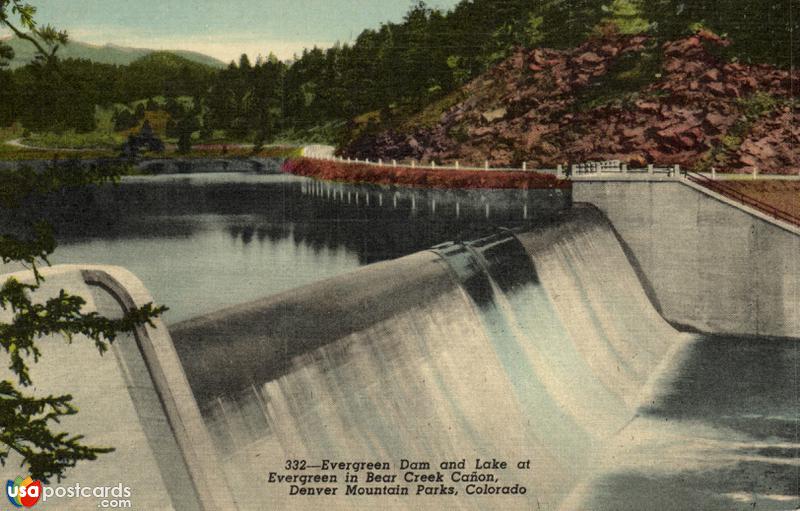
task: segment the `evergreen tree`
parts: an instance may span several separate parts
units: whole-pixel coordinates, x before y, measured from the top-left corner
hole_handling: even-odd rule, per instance
[[[5,464],[12,452],[21,456],[26,470],[33,478],[46,482],[53,478],[60,480],[70,468],[83,461],[92,460],[114,449],[107,447],[96,447],[83,444],[81,436],[56,430],[61,419],[78,413],[70,395],[39,397],[29,391],[32,384],[29,368],[41,355],[39,344],[41,337],[60,334],[71,340],[76,334],[88,337],[102,354],[121,332],[130,332],[162,313],[165,309],[148,304],[138,310],[128,311],[122,319],[114,320],[83,311],[85,299],[61,291],[58,296],[41,303],[32,301],[31,296],[41,285],[43,278],[39,270],[40,264],[46,264],[56,245],[51,230],[45,223],[36,220],[29,201],[37,196],[58,192],[66,188],[106,182],[118,178],[118,168],[75,165],[55,165],[38,173],[28,168],[0,171],[0,207],[15,220],[4,225],[0,238],[0,259],[5,263],[18,262],[32,270],[32,282],[21,282],[11,277],[0,285],[0,308],[11,312],[10,322],[0,322],[0,346],[7,356],[13,379],[0,381],[0,463]],[[80,87],[65,92],[59,88],[73,85],[60,80],[68,74],[61,74],[55,54],[59,44],[66,44],[67,36],[48,27],[38,28],[34,19],[35,7],[13,0],[0,0],[0,24],[19,34],[18,23],[27,30],[23,37],[36,47],[39,53],[35,67],[43,76],[59,79],[46,90],[48,101],[58,98],[70,98]],[[19,21],[12,20],[12,13],[16,13]],[[60,111],[55,118],[60,119],[64,112]]]
[[[643,16],[643,9],[641,5],[634,0],[613,0],[610,5],[604,7],[603,10],[607,15],[600,21],[603,24],[613,25],[620,34],[637,34],[646,32],[650,29],[651,25]]]

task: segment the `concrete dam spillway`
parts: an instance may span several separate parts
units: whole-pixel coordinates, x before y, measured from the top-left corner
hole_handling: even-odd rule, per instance
[[[467,494],[461,484],[458,495],[446,497],[447,509],[558,509],[570,496],[601,462],[602,454],[651,396],[664,367],[693,337],[674,330],[654,309],[609,222],[594,207],[575,207],[548,224],[520,234],[503,233],[475,242],[443,245],[428,251],[366,268],[297,290],[179,323],[169,328],[189,382],[222,461],[225,475],[240,509],[260,509],[267,500],[277,509],[316,509],[319,503],[279,488],[250,484],[252,475],[280,471],[285,460],[382,460],[397,464],[402,459],[429,461],[433,467],[443,460],[480,459],[530,460],[531,471],[505,470],[496,485],[526,487],[526,495],[484,497]],[[345,486],[325,504],[344,508],[441,509],[444,501],[431,497],[415,497],[415,484],[409,497],[345,497]]]
[[[703,510],[787,509],[800,507],[800,443],[797,436],[800,312],[800,234],[671,179],[575,181],[572,192],[427,190],[355,186],[282,176],[201,175],[129,179],[119,188],[96,189],[53,206],[54,224],[67,234],[58,263],[78,263],[97,253],[103,266],[48,267],[43,295],[64,290],[87,298],[87,310],[111,317],[153,300],[176,307],[172,314],[119,339],[101,360],[88,340],[42,342],[43,358],[32,367],[37,394],[71,392],[81,413],[65,420],[64,429],[86,434],[87,444],[116,447],[114,452],[74,468],[65,484],[130,485],[136,509],[398,509]],[[42,503],[57,509],[88,509],[85,499]],[[0,471],[10,481],[21,474],[13,455]],[[189,265],[181,256],[194,250]]]

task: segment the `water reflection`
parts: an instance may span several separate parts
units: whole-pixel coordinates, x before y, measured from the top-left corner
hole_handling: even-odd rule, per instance
[[[538,221],[571,204],[569,193],[561,190],[452,191],[420,190],[374,186],[353,186],[321,182],[293,176],[219,173],[126,178],[119,184],[61,193],[16,212],[3,212],[5,225],[22,225],[43,213],[53,226],[60,244],[52,263],[100,263],[125,266],[141,277],[157,300],[171,307],[166,319],[172,322],[327,278],[366,264],[410,254],[445,241],[478,238],[501,227],[516,227]]]

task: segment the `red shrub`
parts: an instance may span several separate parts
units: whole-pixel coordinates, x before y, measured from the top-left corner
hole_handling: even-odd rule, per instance
[[[571,182],[560,179],[551,174],[531,172],[509,171],[471,171],[447,169],[435,169],[400,167],[380,167],[368,164],[352,163],[344,163],[326,160],[315,160],[306,158],[286,159],[282,170],[287,173],[326,180],[391,185],[400,185],[433,188],[532,189],[553,188],[571,188]]]

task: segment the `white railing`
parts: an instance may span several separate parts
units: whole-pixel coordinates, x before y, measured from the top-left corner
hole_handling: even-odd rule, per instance
[[[646,175],[665,174],[671,177],[680,177],[681,171],[679,164],[667,167],[650,165],[644,168],[631,168],[617,160],[605,161],[593,161],[574,164],[567,167],[559,165],[555,168],[537,168],[529,166],[527,162],[523,162],[521,167],[492,167],[487,159],[482,166],[466,166],[457,161],[450,165],[440,165],[433,161],[425,163],[414,160],[376,160],[338,157],[332,154],[326,154],[320,151],[307,151],[303,152],[306,158],[331,161],[348,164],[356,164],[392,168],[413,168],[439,170],[488,171],[530,172],[547,173],[562,177],[568,177],[572,175],[601,174],[633,174]]]
[[[308,145],[303,147],[302,153],[304,157],[315,159],[330,159],[334,157],[334,146],[323,145],[317,144],[319,145]]]

